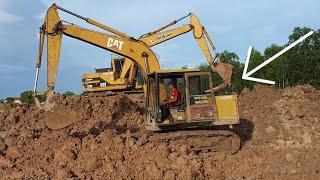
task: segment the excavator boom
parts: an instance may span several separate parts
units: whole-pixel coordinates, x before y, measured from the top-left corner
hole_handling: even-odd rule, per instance
[[[133,60],[138,65],[141,70],[142,74],[146,77],[148,73],[155,71],[160,69],[159,62],[157,58],[153,52],[144,42],[137,40],[106,26],[96,22],[88,18],[85,18],[76,14],[59,7],[54,4],[48,9],[46,16],[45,21],[41,29],[39,55],[37,63],[37,70],[34,90],[35,92],[34,96],[37,106],[47,112],[47,125],[53,129],[58,129],[66,126],[72,123],[75,117],[61,118],[66,115],[72,115],[72,113],[68,113],[66,108],[63,110],[57,106],[53,99],[54,89],[57,75],[62,39],[63,35],[65,35],[89,43],[93,45],[120,55]],[[91,24],[113,33],[114,35],[94,31],[77,26],[73,24],[63,24],[58,14],[58,9],[63,10],[82,19],[84,19]],[[47,88],[36,93],[37,89],[37,83],[41,61],[42,52],[45,36],[47,39]],[[47,93],[47,98],[44,104],[40,103],[36,95]],[[60,115],[52,112],[56,112],[60,112]]]

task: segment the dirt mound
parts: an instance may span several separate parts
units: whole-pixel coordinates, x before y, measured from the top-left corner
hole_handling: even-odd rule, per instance
[[[249,177],[255,179],[320,179],[319,169],[320,162],[318,153],[319,149],[319,125],[320,112],[316,105],[320,103],[320,92],[309,86],[300,86],[292,88],[287,88],[283,90],[276,89],[272,87],[260,86],[256,86],[252,91],[245,91],[240,95],[239,102],[239,107],[241,118],[248,120],[254,124],[253,132],[251,140],[247,142],[241,152],[236,155],[245,165],[241,167],[247,167],[244,177]],[[247,160],[241,159],[245,157]]]
[[[230,155],[223,152],[194,154],[194,152],[188,152],[186,146],[182,145],[170,146],[165,142],[160,143],[146,142],[148,133],[138,137],[134,135],[143,128],[144,110],[125,95],[119,95],[107,97],[87,97],[77,96],[65,98],[62,94],[54,97],[64,106],[76,111],[79,119],[77,123],[61,130],[49,130],[44,123],[44,114],[34,106],[11,104],[0,104],[0,177],[7,179],[65,179],[69,178],[90,179],[233,179],[320,179],[319,139],[319,129],[320,112],[317,106],[320,102],[320,92],[309,86],[302,86],[280,90],[272,87],[262,86],[256,86],[252,91],[244,90],[239,96],[239,108],[241,124],[233,129],[242,139],[242,148],[238,153]]]

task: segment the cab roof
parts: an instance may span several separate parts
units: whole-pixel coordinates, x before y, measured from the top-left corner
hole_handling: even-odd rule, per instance
[[[155,74],[155,73],[159,74],[160,72],[160,74],[173,73],[183,73],[196,72],[200,72],[200,69],[181,69],[177,70],[159,70],[149,73],[151,74]]]

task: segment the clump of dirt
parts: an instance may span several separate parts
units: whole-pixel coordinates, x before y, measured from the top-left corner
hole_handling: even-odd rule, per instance
[[[185,145],[170,146],[165,142],[158,143],[145,141],[150,134],[142,133],[138,136],[134,135],[142,131],[144,124],[145,112],[143,108],[135,103],[126,95],[86,97],[80,96],[66,97],[57,93],[55,99],[59,104],[76,112],[78,118],[76,123],[60,130],[51,130],[46,127],[44,119],[46,115],[33,105],[5,104],[0,104],[0,177],[7,179],[66,179],[70,178],[91,179],[235,179],[320,179],[319,139],[320,135],[319,125],[320,113],[317,106],[320,102],[320,92],[307,85],[281,90],[271,87],[258,85],[251,91],[246,89],[239,96],[239,109],[241,124],[233,129],[242,138],[242,147],[240,151],[232,155],[222,152],[201,153],[189,152]]]

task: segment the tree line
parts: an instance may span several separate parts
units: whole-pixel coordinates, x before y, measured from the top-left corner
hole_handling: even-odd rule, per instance
[[[254,77],[263,79],[272,80],[276,82],[275,86],[279,88],[283,88],[306,84],[309,84],[318,89],[320,88],[320,29],[314,30],[314,34],[309,37],[258,71],[251,76]],[[288,42],[284,45],[279,45],[273,44],[262,52],[253,49],[248,67],[248,72],[256,67],[298,39],[312,30],[311,28],[305,27],[304,28],[296,27],[288,38]],[[248,81],[242,79],[242,74],[244,67],[244,63],[240,62],[238,55],[232,52],[224,51],[219,56],[220,60],[225,63],[231,63],[234,67],[233,86],[226,91],[241,92],[243,88],[248,87],[246,88],[252,89],[257,82]],[[213,73],[210,67],[207,63],[203,63],[198,66],[201,71],[211,72],[213,78],[214,86],[222,83],[223,82],[219,75],[215,73]]]
[[[19,98],[20,98],[21,103],[30,104],[31,104],[35,103],[33,96],[33,91],[29,90],[27,91],[26,91],[22,93],[21,93]],[[15,99],[12,97],[8,97],[6,99],[2,99],[1,98],[0,103],[13,103]],[[37,96],[40,102],[44,102],[46,100],[46,96],[47,96],[45,92],[43,95],[39,95]],[[63,94],[67,97],[70,96],[72,96],[76,95],[76,94],[70,91],[68,91]]]

